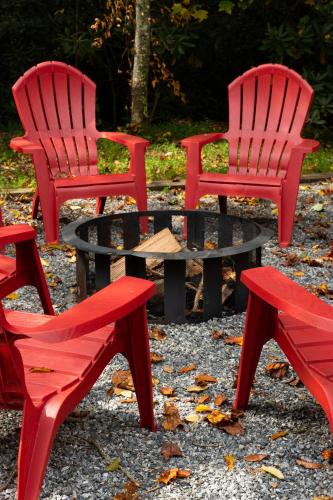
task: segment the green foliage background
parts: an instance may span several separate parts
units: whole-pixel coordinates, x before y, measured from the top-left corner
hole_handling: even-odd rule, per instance
[[[312,132],[329,140],[333,116],[333,69],[332,65],[333,35],[333,0],[327,0],[202,0],[184,0],[177,2],[170,0],[152,0],[152,56],[149,92],[151,118],[156,121],[188,117],[195,120],[207,119],[227,121],[227,85],[237,76],[252,66],[271,61],[285,64],[304,75],[316,91],[314,104],[309,123]],[[110,128],[125,124],[129,122],[130,78],[134,31],[133,15],[134,0],[28,0],[2,0],[0,4],[0,44],[1,48],[0,69],[0,124],[4,129],[16,125],[18,121],[10,90],[12,85],[23,72],[33,65],[44,60],[61,60],[77,66],[97,83],[99,125]]]

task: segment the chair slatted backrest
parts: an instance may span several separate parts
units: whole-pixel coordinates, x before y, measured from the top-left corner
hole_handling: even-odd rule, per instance
[[[285,177],[292,146],[300,142],[302,130],[312,101],[313,89],[303,78],[294,71],[284,66],[276,64],[265,64],[246,72],[231,83],[228,88],[229,98],[229,129],[226,135],[229,141],[229,174],[271,176]]]
[[[97,173],[97,158],[95,112],[95,84],[78,70],[61,62],[44,62],[32,68],[21,77],[13,87],[13,94],[20,118],[26,134],[27,139],[40,144],[44,149],[49,168],[50,178],[57,178],[93,174]]]

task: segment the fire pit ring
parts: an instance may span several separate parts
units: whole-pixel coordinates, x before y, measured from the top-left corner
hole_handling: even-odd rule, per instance
[[[121,256],[125,258],[126,275],[146,278],[146,259],[158,259],[163,261],[164,273],[164,320],[168,323],[181,323],[186,321],[186,285],[185,281],[186,261],[202,259],[203,274],[203,320],[221,316],[222,310],[221,292],[223,283],[223,266],[232,264],[235,274],[235,290],[233,294],[233,306],[235,313],[245,310],[247,303],[247,290],[240,281],[240,275],[243,270],[261,265],[261,246],[270,239],[272,232],[252,221],[242,218],[213,212],[197,210],[153,210],[149,211],[118,213],[82,219],[69,224],[63,230],[63,240],[77,249],[77,279],[79,298],[83,299],[94,290],[99,290],[110,283],[110,263]],[[183,233],[183,222],[187,220],[187,247],[177,252],[162,252],[138,251],[133,249],[141,242],[140,222],[144,217],[148,218],[149,232],[155,234],[168,227],[180,240]],[[95,286],[91,285],[94,277]]]

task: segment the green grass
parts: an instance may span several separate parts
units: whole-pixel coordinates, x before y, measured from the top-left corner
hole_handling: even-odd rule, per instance
[[[185,178],[185,169],[186,157],[185,150],[179,146],[179,142],[182,138],[205,132],[224,131],[225,127],[219,123],[208,121],[193,122],[184,120],[175,120],[175,121],[151,126],[137,134],[147,138],[151,143],[146,154],[146,166],[148,182],[156,180],[177,180]],[[35,179],[33,167],[30,158],[14,153],[8,146],[10,138],[22,134],[19,130],[0,131],[0,189],[35,187]],[[98,142],[99,154],[99,168],[101,172],[123,172],[127,170],[129,158],[127,149],[110,141],[102,139]],[[203,168],[212,171],[226,171],[228,158],[228,144],[224,141],[207,145],[203,150]],[[317,152],[307,156],[303,165],[303,174],[312,173],[333,173],[333,145],[329,145],[322,148]]]

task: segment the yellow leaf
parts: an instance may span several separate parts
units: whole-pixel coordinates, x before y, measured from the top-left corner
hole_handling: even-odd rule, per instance
[[[173,367],[168,366],[164,366],[163,369],[164,372],[169,373],[173,373],[174,370]]]
[[[48,267],[49,266],[49,262],[41,257],[40,259],[42,264],[44,267]]]
[[[200,421],[200,416],[196,414],[190,414],[186,416],[185,415],[184,419],[186,422],[191,423],[196,423]]]
[[[300,271],[296,271],[293,273],[295,277],[300,277],[304,276],[304,272]]]
[[[196,406],[195,410],[197,413],[201,413],[210,412],[212,411],[212,407],[211,409],[208,405],[202,404],[200,404]]]
[[[224,462],[226,463],[227,467],[228,470],[232,470],[234,467],[236,459],[235,458],[233,455],[227,454],[224,458]]]
[[[224,343],[233,345],[237,345],[242,346],[243,342],[243,337],[241,336],[237,337],[229,337],[224,339]]]
[[[213,410],[206,418],[211,424],[215,425],[223,421],[223,420],[230,421],[230,417],[223,413],[218,410]]]
[[[114,394],[117,396],[123,396],[127,398],[131,398],[132,396],[132,391],[124,389],[117,387],[115,387],[114,390]]]
[[[119,468],[121,461],[122,460],[118,457],[116,457],[111,463],[106,466],[106,470],[107,472],[111,472],[115,471]]]
[[[19,293],[15,292],[11,293],[6,296],[6,299],[13,300],[17,299],[19,297]]]
[[[193,386],[189,386],[186,390],[189,392],[202,392],[206,390],[208,386],[207,385],[205,386],[191,385]]]
[[[30,367],[30,372],[33,373],[49,373],[54,371],[55,370],[45,367],[32,367],[31,369]]]
[[[284,476],[282,472],[277,468],[273,466],[262,466],[261,469],[262,471],[272,475],[273,476],[280,480],[284,479]]]

